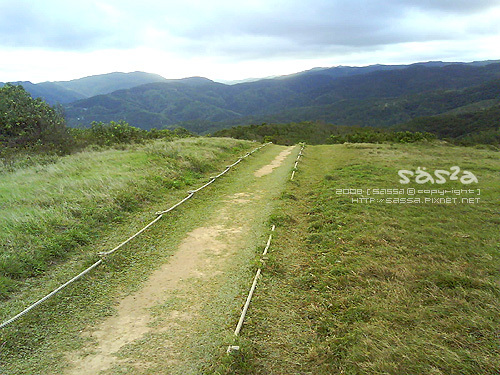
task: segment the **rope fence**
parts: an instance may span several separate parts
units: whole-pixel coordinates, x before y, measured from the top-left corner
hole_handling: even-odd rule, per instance
[[[234,336],[238,336],[240,332],[248,309],[253,295],[256,287],[257,283],[262,271],[261,267],[259,267],[253,280],[253,282],[248,295],[241,314],[235,330],[234,332]],[[265,248],[262,254],[261,263],[264,262],[263,258],[267,253],[269,249],[271,242],[272,238],[272,234],[275,230],[275,225],[273,225]],[[228,354],[234,351],[238,351],[240,346],[229,345],[227,349]]]
[[[234,332],[235,337],[239,336],[242,326],[252,298],[257,285],[258,279],[260,278],[262,271],[262,267],[258,267],[260,268],[257,270],[251,286],[250,290],[243,308],[238,322],[236,328]],[[294,165],[291,176],[290,181],[293,181],[298,164],[303,153],[305,147],[305,143],[302,143],[302,145]],[[273,225],[265,248],[262,254],[261,259],[261,264],[265,263],[264,262],[263,257],[267,254],[270,246],[272,238],[272,234],[275,230],[275,225]],[[236,345],[229,345],[226,352],[228,354],[239,351],[240,347]]]
[[[297,167],[301,156],[303,156],[302,150],[303,151],[305,147],[305,143],[303,143],[300,150],[295,163],[294,168],[291,175],[290,181],[293,181],[295,174],[297,170]]]
[[[240,163],[244,159],[251,155],[262,148],[272,143],[273,142],[268,142],[247,153],[238,159],[235,163],[228,165],[224,171],[215,176],[210,178],[210,181],[197,189],[188,191],[188,195],[184,198],[166,210],[156,212],[157,217],[141,229],[124,241],[110,251],[97,253],[102,258],[96,262],[79,274],[57,288],[13,317],[0,324],[0,329],[4,328],[20,318],[39,305],[69,285],[73,283],[101,264],[102,264],[106,257],[112,254],[118,250],[145,231],[157,222],[167,213],[173,210],[194,196],[194,194],[204,189],[226,173],[233,167]]]

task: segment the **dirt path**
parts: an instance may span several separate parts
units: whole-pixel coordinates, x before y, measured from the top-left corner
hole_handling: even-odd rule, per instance
[[[264,166],[258,170],[253,173],[257,177],[261,177],[268,174],[272,173],[274,169],[280,166],[287,156],[289,156],[291,152],[291,148],[288,148],[280,152],[271,163]]]
[[[120,301],[116,313],[97,326],[86,329],[81,335],[92,340],[93,344],[67,356],[70,365],[67,374],[119,374],[123,373],[194,374],[210,365],[210,356],[221,350],[221,344],[230,331],[234,315],[244,301],[241,295],[248,282],[244,270],[248,269],[258,240],[262,237],[263,227],[273,200],[283,186],[293,162],[290,156],[294,147],[273,147],[237,171],[239,180],[228,187],[215,203],[217,210],[207,215],[203,225],[187,233],[174,255],[151,275],[143,288]]]

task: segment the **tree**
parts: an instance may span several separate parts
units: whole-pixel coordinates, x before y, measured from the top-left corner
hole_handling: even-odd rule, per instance
[[[52,150],[63,153],[68,152],[72,143],[72,139],[66,127],[65,120],[60,110],[47,104],[46,102],[39,98],[33,99],[30,95],[21,85],[16,86],[8,84],[0,89],[0,145],[6,147],[20,148],[33,147],[45,150]]]

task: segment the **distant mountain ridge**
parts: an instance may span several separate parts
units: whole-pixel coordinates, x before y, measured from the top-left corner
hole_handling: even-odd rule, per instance
[[[317,68],[285,76],[235,84],[223,84],[201,77],[170,80],[155,74],[141,72],[125,73],[112,73],[69,81],[39,83],[20,82],[34,96],[39,96],[51,103],[63,103],[69,126],[87,126],[93,121],[113,121],[124,120],[133,125],[144,129],[181,126],[193,131],[204,133],[236,125],[267,122],[284,122],[318,120],[344,125],[388,126],[407,121],[415,117],[436,115],[449,111],[466,111],[470,108],[492,106],[500,100],[498,85],[500,81],[500,60],[467,63],[435,61],[408,65],[374,65],[363,67],[343,67]]]
[[[51,104],[64,104],[98,95],[107,94],[122,89],[127,89],[145,84],[156,82],[166,82],[170,81],[156,74],[141,72],[135,72],[127,73],[116,72],[112,73],[86,77],[78,79],[67,81],[44,82],[36,84],[24,81],[12,82],[14,84],[21,84],[34,97],[40,97]],[[0,86],[4,84],[0,83]]]
[[[59,85],[67,89],[78,93],[82,95],[86,98],[98,95],[106,94],[123,89],[127,89],[144,84],[156,82],[163,82],[167,81],[165,78],[160,76],[160,75],[142,72],[135,72],[129,73],[116,72],[106,74],[86,77],[68,81],[55,82]]]
[[[424,115],[433,115],[459,107],[469,105],[482,95],[472,96],[463,91],[476,86],[479,91],[488,89],[480,86],[500,79],[500,63],[481,64],[445,63],[433,62],[426,64],[415,64],[407,66],[376,66],[361,68],[337,68],[319,69],[282,77],[232,85],[227,85],[207,80],[201,80],[194,86],[181,81],[153,83],[73,102],[65,107],[70,125],[87,125],[93,121],[124,120],[135,126],[148,129],[180,125],[194,131],[202,133],[237,125],[243,125],[252,123],[321,120],[342,125],[372,125],[388,126]],[[499,91],[491,90],[482,100],[500,98]]]
[[[44,82],[35,84],[28,81],[22,81],[8,82],[14,84],[21,84],[34,97],[40,97],[50,104],[65,104],[98,95],[108,94],[118,90],[127,89],[150,83],[163,82],[175,82],[182,81],[187,82],[195,80],[202,81],[212,81],[206,78],[200,77],[194,77],[179,79],[167,79],[157,74],[136,71],[128,73],[118,72],[109,73],[85,77],[68,81],[60,81]],[[244,80],[237,82],[226,82],[227,85],[233,85],[237,83],[248,83],[272,79],[287,79],[292,77],[314,75],[318,73],[336,78],[363,74],[375,71],[403,69],[411,65],[383,65],[377,64],[364,67],[356,67],[342,66],[323,68],[315,68],[302,72],[270,78]],[[463,63],[448,63],[447,62],[435,62],[417,63],[412,65],[437,66],[441,67],[446,65]],[[471,65],[482,65],[500,61],[488,61],[467,63]],[[6,83],[0,82],[0,87]]]

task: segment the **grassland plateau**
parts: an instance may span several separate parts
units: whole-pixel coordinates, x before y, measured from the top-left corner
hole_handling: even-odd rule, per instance
[[[497,374],[500,368],[500,236],[499,229],[500,166],[499,151],[424,141],[411,144],[345,144],[306,146],[293,181],[289,179],[299,147],[271,145],[261,150],[117,253],[106,259],[104,265],[0,332],[0,374],[100,373],[105,374],[464,374]],[[154,213],[182,199],[187,190],[205,183],[208,178],[259,144],[225,138],[190,138],[172,141],[156,140],[138,144],[91,150],[4,170],[0,180],[0,252],[1,291],[0,314],[2,322],[95,261],[98,252],[108,250],[146,223]],[[227,356],[225,348],[234,341],[232,333],[272,223],[277,226],[268,258],[239,339],[240,351]],[[443,184],[418,181],[413,176],[408,184],[401,184],[399,170],[451,171],[454,166],[461,168],[458,181],[448,177]],[[478,183],[463,184],[464,170],[473,173]]]

